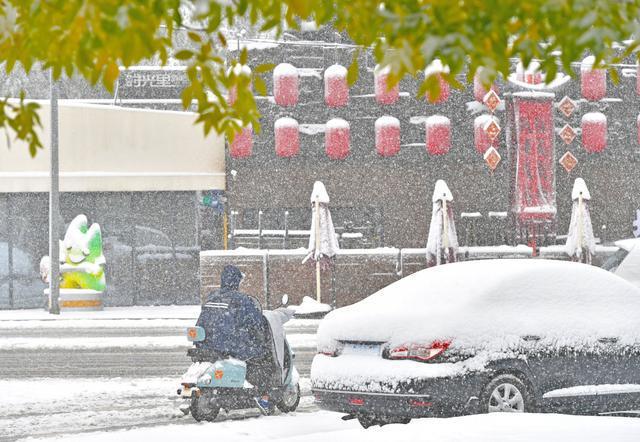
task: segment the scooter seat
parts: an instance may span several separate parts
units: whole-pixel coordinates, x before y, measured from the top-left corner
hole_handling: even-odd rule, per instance
[[[224,359],[229,356],[220,353],[214,350],[198,348],[189,348],[187,351],[187,356],[191,357],[194,362],[213,362],[220,359]]]

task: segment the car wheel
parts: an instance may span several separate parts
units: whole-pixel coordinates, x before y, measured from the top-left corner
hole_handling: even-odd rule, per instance
[[[485,387],[480,404],[481,404],[481,412],[487,413],[500,412],[505,412],[520,413],[533,411],[533,401],[529,390],[523,380],[516,376],[511,374],[503,374],[496,377]]]
[[[276,405],[279,410],[285,413],[287,413],[295,411],[299,403],[300,399],[300,389],[297,383],[295,385],[285,389],[283,393],[282,399]]]
[[[214,421],[218,414],[221,407],[213,406],[209,405],[209,398],[205,396],[196,397],[192,397],[189,409],[192,416],[195,420],[199,422],[203,420],[211,422]]]

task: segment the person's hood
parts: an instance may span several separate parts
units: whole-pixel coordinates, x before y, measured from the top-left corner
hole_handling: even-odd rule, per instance
[[[221,289],[227,289],[236,290],[238,289],[243,278],[242,272],[235,266],[231,265],[227,265],[223,270],[221,277]]]

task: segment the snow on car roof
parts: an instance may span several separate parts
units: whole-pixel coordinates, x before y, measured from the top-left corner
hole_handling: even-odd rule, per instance
[[[388,342],[392,345],[408,343],[429,343],[435,340],[450,339],[460,345],[477,347],[498,346],[503,349],[506,343],[519,343],[522,336],[534,335],[553,345],[595,343],[601,337],[617,337],[620,343],[640,336],[640,290],[621,278],[596,267],[571,262],[544,260],[506,260],[470,261],[439,266],[417,272],[386,287],[362,301],[332,312],[322,321],[318,333],[318,349],[331,347],[336,340]]]

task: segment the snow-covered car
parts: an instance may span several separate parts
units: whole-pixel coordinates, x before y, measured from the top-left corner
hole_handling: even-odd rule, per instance
[[[600,268],[572,262],[544,260],[486,260],[448,264],[420,271],[388,286],[360,302],[331,312],[321,323],[318,332],[318,352],[313,361],[311,371],[312,389],[320,408],[347,413],[346,418],[358,418],[364,426],[394,422],[405,422],[414,417],[443,416],[483,412],[559,411],[581,413],[616,413],[640,408],[640,290],[621,278]]]
[[[618,251],[613,254],[603,263],[602,267],[606,270],[610,271],[637,286],[640,287],[640,238],[634,238],[616,241],[614,246],[618,247]]]

